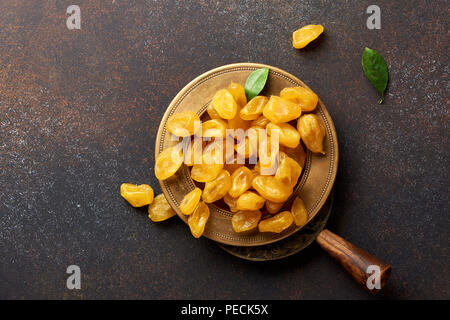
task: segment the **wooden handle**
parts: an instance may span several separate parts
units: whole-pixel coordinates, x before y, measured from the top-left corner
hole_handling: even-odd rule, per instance
[[[391,267],[382,261],[356,246],[350,243],[337,235],[326,229],[324,229],[318,236],[316,240],[321,247],[332,257],[340,263],[353,277],[358,282],[369,291],[376,292],[383,288],[390,276],[391,272]]]

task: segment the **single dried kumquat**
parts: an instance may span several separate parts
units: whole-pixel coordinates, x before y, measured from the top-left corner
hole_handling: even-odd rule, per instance
[[[247,191],[242,194],[241,194],[237,200],[236,204],[236,208],[241,211],[252,211],[261,209],[264,205],[265,201],[265,199],[256,193],[251,191]]]
[[[218,112],[216,111],[212,105],[212,103],[209,103],[207,108],[206,110],[211,119],[222,119]]]
[[[264,96],[257,96],[248,102],[240,111],[240,117],[245,120],[255,120],[259,118],[262,113],[265,106],[269,100]]]
[[[191,234],[196,238],[197,238],[201,237],[205,229],[205,228],[210,216],[210,211],[208,206],[202,201],[197,206],[193,213],[188,217],[188,225],[190,228]]]
[[[201,135],[202,137],[211,138],[225,138],[226,136],[226,130],[228,127],[227,123],[223,120],[219,119],[211,119],[213,120],[208,120],[202,123],[201,128]]]
[[[205,186],[202,194],[202,198],[205,203],[211,203],[219,200],[225,196],[228,192],[231,186],[231,176],[227,170],[222,170],[218,176],[213,180],[205,183]]]
[[[290,211],[294,219],[295,224],[298,226],[302,226],[306,223],[308,219],[308,215],[307,210],[304,203],[302,199],[298,197],[296,197],[293,203]]]
[[[291,165],[287,159],[286,157],[285,159],[281,160],[278,167],[275,176],[276,180],[277,179],[284,184],[288,185],[292,185],[292,175],[293,177]]]
[[[292,43],[294,48],[299,49],[303,48],[308,45],[311,41],[315,40],[324,30],[324,27],[321,25],[307,25],[293,32],[293,43]]]
[[[292,187],[281,182],[273,176],[267,175],[259,175],[253,179],[252,186],[261,196],[267,200],[278,203],[282,203],[286,201],[292,193]]]
[[[120,188],[120,192],[122,197],[127,201],[134,207],[141,207],[152,203],[154,198],[154,193],[153,188],[146,184],[136,185],[128,183],[123,183]]]
[[[241,108],[247,104],[247,98],[246,96],[244,87],[240,84],[238,83],[232,82],[227,89],[232,95],[237,104],[241,107]]]
[[[225,89],[220,89],[222,90],[217,91],[213,98],[211,103],[213,107],[217,112],[221,118],[226,119],[233,119],[237,112],[237,104],[232,95],[229,91]]]
[[[169,117],[167,121],[166,127],[168,131],[177,136],[182,137],[186,137],[194,134],[194,122],[200,122],[200,118],[195,112],[189,111],[185,111],[183,112],[177,113]]]
[[[234,213],[238,211],[236,206],[237,198],[234,198],[229,195],[229,193],[227,193],[223,198],[224,202],[229,206],[230,211]]]
[[[256,119],[252,121],[250,127],[257,127],[265,129],[266,125],[271,121],[262,115]]]
[[[263,111],[263,115],[272,122],[276,124],[281,123],[288,122],[292,120],[297,119],[301,114],[301,109],[300,105],[286,100],[276,96],[271,96],[269,100],[265,106]]]
[[[224,166],[223,155],[218,154],[216,157],[214,141],[212,144],[208,145],[203,153],[201,163],[198,164],[194,164],[191,170],[191,177],[194,181],[201,182],[208,182],[213,180],[217,178],[217,177],[221,172]],[[210,145],[211,152],[207,150]]]
[[[272,202],[268,200],[267,200],[265,204],[265,207],[267,211],[271,214],[275,214],[279,212],[279,211],[282,207],[285,204],[283,203],[278,203]]]
[[[232,224],[232,227],[235,232],[244,232],[256,229],[261,218],[262,213],[258,210],[254,210],[256,211],[240,211],[234,214],[231,220]]]
[[[181,212],[185,215],[189,215],[193,213],[199,202],[202,194],[202,190],[200,188],[196,188],[184,196],[181,202],[179,207]]]
[[[243,166],[239,168],[231,175],[231,187],[228,192],[229,193],[231,197],[236,198],[238,197],[246,191],[252,186],[253,175],[250,169],[244,166]]]
[[[274,130],[278,130],[279,134],[279,144],[285,146],[289,148],[296,148],[300,143],[300,135],[297,130],[297,129],[287,123],[283,123],[275,124],[271,122],[267,124],[266,128],[268,135],[271,135],[273,129]]]
[[[317,115],[313,114],[306,114],[299,118],[297,125],[297,129],[300,134],[301,138],[308,149],[312,152],[325,154],[323,147],[323,142],[325,135],[325,129]]]
[[[160,194],[155,197],[153,202],[149,205],[148,210],[148,217],[154,222],[160,222],[168,219],[176,215],[175,211],[173,210],[163,194]]]
[[[183,162],[183,155],[181,150],[177,147],[170,147],[161,152],[157,157],[155,164],[155,168],[154,169],[156,178],[160,180],[164,180],[174,175],[181,166]]]
[[[299,104],[301,108],[302,112],[307,112],[312,111],[316,108],[318,101],[318,96],[312,91],[306,88],[302,87],[291,87],[282,89],[280,93],[280,97],[286,100]]]
[[[294,221],[292,214],[288,211],[284,211],[282,212],[277,214],[267,219],[263,220],[259,222],[258,228],[260,232],[267,232],[280,233],[290,227]]]

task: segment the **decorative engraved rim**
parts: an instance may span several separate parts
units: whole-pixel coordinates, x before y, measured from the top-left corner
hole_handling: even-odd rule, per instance
[[[238,71],[251,71],[261,68],[269,68],[270,74],[284,79],[295,85],[299,85],[308,88],[310,88],[296,77],[278,68],[264,64],[252,63],[237,63],[215,68],[199,76],[186,85],[175,97],[171,102],[163,116],[158,130],[155,147],[155,160],[159,153],[163,151],[164,142],[166,137],[166,123],[168,118],[175,113],[182,101],[195,89],[200,85],[209,80],[223,74]],[[322,189],[321,195],[316,200],[312,208],[308,210],[308,223],[314,218],[324,204],[332,189],[337,174],[338,158],[338,150],[337,135],[331,117],[320,99],[317,108],[320,113],[325,127],[330,144],[330,164],[325,185]],[[261,234],[250,236],[245,236],[238,234],[231,236],[211,230],[205,229],[204,236],[220,243],[229,245],[248,246],[262,245],[272,243],[283,239],[293,234],[302,228],[293,225],[282,233],[278,237],[268,240]],[[171,183],[167,181],[160,181],[161,188],[169,203],[181,219],[186,222],[186,217],[179,211],[179,202],[174,195],[170,187]],[[293,194],[285,203],[289,203],[292,198],[305,184],[310,172],[312,159],[311,152],[308,150],[304,169]],[[187,166],[183,165],[181,169],[183,177],[188,181],[192,190],[196,187],[190,176]],[[211,215],[215,212],[227,217],[231,217],[232,213],[210,204]],[[197,112],[200,116],[206,111],[207,103]]]

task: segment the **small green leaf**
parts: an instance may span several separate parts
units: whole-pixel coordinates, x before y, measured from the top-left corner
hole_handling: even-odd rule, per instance
[[[252,72],[247,79],[245,85],[245,91],[247,98],[248,102],[249,101],[258,95],[263,89],[266,83],[268,76],[269,72],[269,68],[261,68],[263,69],[258,69]]]
[[[383,103],[384,95],[388,81],[388,69],[385,61],[383,57],[376,51],[366,47],[363,53],[362,58],[362,63],[363,69],[367,77],[371,83],[377,90],[381,94],[381,98],[379,104]]]

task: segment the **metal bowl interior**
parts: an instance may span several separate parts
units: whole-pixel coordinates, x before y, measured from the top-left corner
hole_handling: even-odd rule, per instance
[[[196,78],[183,88],[175,97],[170,104],[162,119],[158,130],[155,148],[155,157],[165,149],[180,143],[166,129],[166,121],[172,114],[183,111],[195,111],[200,117],[205,111],[208,104],[217,90],[227,87],[232,81],[244,84],[249,74],[256,69],[266,67],[270,70],[267,84],[262,94],[267,96],[278,95],[284,87],[301,86],[308,88],[300,79],[278,68],[266,65],[254,63],[237,63],[216,68],[205,73]],[[330,115],[320,99],[317,108],[312,112],[320,118],[326,130],[326,136],[324,140],[325,155],[314,154],[307,151],[305,163],[302,174],[292,196],[284,204],[283,209],[288,210],[296,195],[302,198],[308,211],[308,222],[312,220],[325,203],[333,187],[338,168],[338,144],[336,131]],[[234,232],[231,226],[232,213],[221,206],[210,204],[211,215],[203,235],[210,239],[224,244],[236,246],[256,246],[269,244],[285,238],[302,229],[294,225],[280,233],[260,233],[256,231],[244,234]],[[162,190],[171,206],[182,220],[187,222],[187,216],[183,215],[179,209],[179,205],[184,195],[194,189],[195,185],[189,174],[189,168],[183,164],[176,174],[170,178],[160,182]]]

